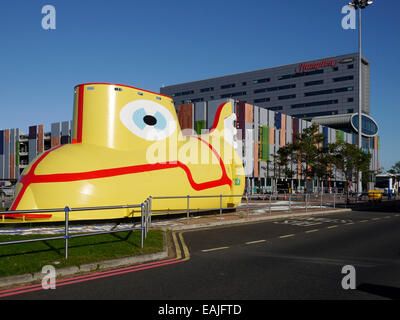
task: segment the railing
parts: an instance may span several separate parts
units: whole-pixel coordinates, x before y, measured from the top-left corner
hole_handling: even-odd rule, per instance
[[[33,210],[6,211],[1,214],[2,222],[8,214],[19,214],[23,217],[24,214],[35,213],[45,213],[64,212],[65,216],[65,230],[64,235],[50,237],[30,239],[19,240],[0,242],[0,245],[6,245],[26,243],[42,241],[46,241],[64,239],[65,243],[65,259],[68,259],[69,239],[79,237],[113,233],[128,231],[141,230],[141,248],[143,248],[145,237],[146,239],[149,227],[151,211],[150,206],[151,201],[148,197],[144,202],[139,205],[130,205],[91,207],[83,207],[71,208],[67,206],[64,208]],[[134,221],[131,228],[126,228],[114,230],[93,232],[89,233],[70,234],[69,232],[70,212],[79,211],[111,210],[114,209],[123,209],[126,208],[141,208],[141,222],[139,227],[135,226]]]
[[[7,211],[0,213],[2,221],[9,214],[20,214],[37,213],[64,212],[65,216],[65,230],[64,235],[42,238],[0,242],[0,245],[18,244],[39,241],[55,240],[64,239],[65,243],[65,258],[68,259],[68,255],[69,239],[79,237],[127,231],[141,230],[141,246],[143,249],[144,241],[151,226],[153,215],[164,215],[170,213],[186,213],[187,222],[189,222],[191,212],[207,212],[219,210],[219,218],[222,219],[222,213],[224,209],[230,209],[223,207],[223,198],[230,197],[239,197],[246,201],[244,205],[238,207],[239,214],[242,209],[247,211],[247,215],[251,209],[260,208],[260,203],[266,208],[271,216],[272,210],[277,208],[281,211],[287,211],[292,212],[298,209],[305,210],[306,213],[313,209],[322,209],[328,207],[336,208],[338,201],[345,203],[343,200],[345,196],[341,194],[321,194],[275,194],[231,195],[175,196],[163,196],[149,197],[139,205],[104,206],[102,207],[84,207],[72,208],[68,207],[55,209],[31,210]],[[127,228],[107,231],[73,234],[69,233],[70,212],[79,211],[87,211],[120,209],[124,208],[140,208],[140,215],[141,221],[139,227],[135,227],[134,222],[131,228]],[[153,202],[157,200],[167,200],[169,199],[187,199],[186,204],[186,209],[177,210],[159,211],[153,210]],[[191,199],[200,199],[202,198],[219,198],[219,206],[214,208],[198,209],[191,207]],[[280,200],[284,200],[288,207],[283,209],[279,209],[279,204],[275,203]],[[254,199],[262,201],[254,203]]]

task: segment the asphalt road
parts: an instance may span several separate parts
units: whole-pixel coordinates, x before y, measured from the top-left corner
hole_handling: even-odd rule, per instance
[[[176,261],[170,264],[158,265],[115,275],[57,286],[55,290],[42,290],[5,297],[7,299],[92,299],[211,300],[317,299],[400,299],[400,214],[387,212],[350,212],[330,215],[306,217],[187,232],[183,233],[184,240],[190,252],[190,259],[186,261]],[[345,290],[342,286],[342,279],[347,275],[342,273],[342,268],[346,265],[354,266],[356,288]]]

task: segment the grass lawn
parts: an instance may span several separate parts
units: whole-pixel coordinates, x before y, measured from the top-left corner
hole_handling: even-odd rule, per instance
[[[132,232],[120,232],[112,234],[95,235],[86,237],[69,238],[69,247],[68,260],[65,260],[65,244],[64,239],[60,240],[42,241],[29,243],[6,245],[0,246],[0,277],[14,275],[29,273],[41,272],[43,265],[52,265],[57,268],[68,266],[78,266],[82,264],[125,257],[159,252],[163,250],[163,232],[159,230],[150,230],[144,242],[143,250],[141,247],[141,233],[139,229]],[[0,236],[0,242],[32,238],[49,237],[48,235],[32,235],[28,236]]]

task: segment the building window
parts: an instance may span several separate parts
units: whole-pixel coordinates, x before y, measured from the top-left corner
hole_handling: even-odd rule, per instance
[[[226,89],[235,87],[235,84],[233,83],[231,84],[221,85],[220,89],[221,88],[222,89]]]
[[[190,91],[187,91],[175,93],[172,94],[173,97],[183,96],[184,95],[194,94],[194,91],[192,90],[188,90]]]
[[[343,87],[341,88],[340,88],[324,90],[309,92],[304,93],[305,98],[306,97],[309,96],[313,96],[320,95],[337,93],[349,91],[352,91],[353,89],[353,87]]]
[[[219,97],[221,98],[228,98],[233,97],[246,95],[246,94],[245,90],[244,92],[239,92],[224,94]]]
[[[352,69],[355,67],[353,66],[355,65],[351,64],[347,66],[347,69]]]
[[[269,102],[270,100],[270,98],[259,98],[261,99],[257,99],[253,100],[255,104],[256,103]]]
[[[313,81],[305,82],[304,85],[305,86],[319,85],[324,83],[324,81],[322,80],[315,80],[317,81]]]
[[[323,69],[319,69],[317,70],[311,71],[299,73],[289,74],[281,76],[278,77],[278,80],[283,80],[292,78],[296,78],[306,76],[318,74],[320,74],[324,73],[324,71]]]
[[[334,72],[339,70],[339,68],[337,67],[333,67],[333,70]]]
[[[292,94],[290,95],[279,96],[278,99],[279,100],[283,100],[296,98],[296,94]]]
[[[333,78],[333,82],[338,82],[352,80],[354,79],[354,76],[350,75],[352,76],[345,76],[341,77]]]
[[[268,82],[270,81],[270,78],[265,78],[263,79],[253,80],[253,83],[256,84]]]
[[[200,89],[201,94],[202,93],[212,91],[214,91],[214,87],[207,87],[209,88],[204,88]]]
[[[268,109],[274,111],[278,111],[283,109],[283,106],[276,106],[274,107],[265,107]]]
[[[335,100],[329,100],[313,102],[303,103],[295,104],[291,105],[291,107],[292,109],[308,107],[320,106],[325,105],[338,104],[338,99],[333,99]]]
[[[260,93],[275,91],[288,89],[295,88],[296,86],[296,84],[290,84],[286,85],[280,86],[265,88],[257,89],[253,91],[255,94]]]
[[[354,100],[354,98],[350,97],[352,98],[348,98],[347,101],[348,102],[353,102]]]

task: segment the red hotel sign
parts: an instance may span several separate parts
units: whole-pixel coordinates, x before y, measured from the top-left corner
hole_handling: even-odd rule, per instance
[[[332,66],[332,67],[337,65],[338,61],[336,60],[325,60],[324,58],[324,60],[313,63],[302,63],[298,65],[296,69],[296,73],[299,73],[310,70],[317,70],[324,67]]]

